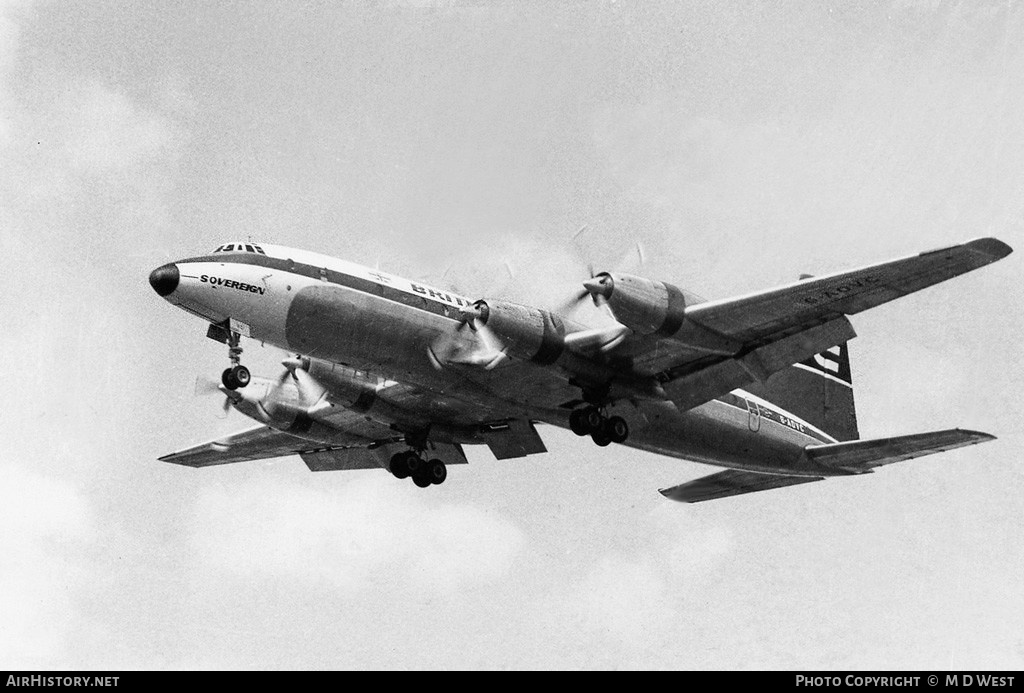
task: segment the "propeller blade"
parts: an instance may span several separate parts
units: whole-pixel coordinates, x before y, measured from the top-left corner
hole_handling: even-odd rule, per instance
[[[561,315],[565,315],[571,312],[582,301],[591,293],[587,290],[582,291],[574,294],[553,308],[552,312]]]
[[[194,389],[194,396],[201,396],[220,392],[221,382],[218,380],[206,375],[199,375],[196,379]]]

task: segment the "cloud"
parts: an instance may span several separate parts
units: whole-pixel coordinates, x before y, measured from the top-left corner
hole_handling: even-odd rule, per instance
[[[508,575],[525,541],[522,532],[508,521],[470,504],[437,505],[422,499],[390,478],[374,479],[352,478],[342,487],[278,485],[268,494],[265,483],[253,482],[231,490],[223,487],[207,489],[198,499],[192,521],[197,569],[204,572],[211,570],[237,580],[282,579],[324,585],[342,596],[355,597],[382,579],[441,594],[494,582]]]
[[[0,470],[0,551],[3,559],[0,563],[0,668],[23,668],[34,663],[44,663],[61,649],[75,619],[75,594],[80,584],[82,552],[89,546],[93,525],[93,514],[82,495],[68,483],[48,479],[11,464],[5,464]]]
[[[595,557],[579,578],[553,591],[541,604],[537,618],[562,638],[571,639],[586,638],[594,660],[580,663],[584,666],[616,660],[621,666],[644,666],[654,662],[663,646],[675,651],[680,649],[678,628],[690,620],[694,611],[703,608],[703,596],[720,568],[731,556],[735,547],[734,535],[728,528],[681,515],[678,506],[656,508],[637,529],[638,550],[617,549]]]
[[[97,83],[91,83],[77,94],[68,112],[66,140],[69,164],[76,170],[102,173],[174,157],[175,133],[170,124],[164,119],[137,106],[124,94],[107,88]]]

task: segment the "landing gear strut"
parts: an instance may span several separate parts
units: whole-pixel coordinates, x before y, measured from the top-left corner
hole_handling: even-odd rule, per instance
[[[251,379],[250,371],[244,366],[240,364],[240,357],[243,350],[240,346],[240,334],[229,330],[227,341],[229,349],[229,359],[232,365],[222,373],[222,382],[225,387],[230,390],[236,390],[244,387],[248,385]]]
[[[414,450],[397,453],[390,458],[389,469],[396,478],[403,479],[411,477],[415,485],[421,488],[425,488],[431,485],[440,485],[446,480],[447,474],[446,465],[439,459],[427,460],[422,457],[422,453]]]
[[[578,436],[591,436],[595,444],[603,447],[608,445],[612,442],[621,443],[629,437],[629,430],[627,422],[621,417],[617,416],[607,417],[601,407],[590,405],[583,408],[574,410],[570,415],[570,428]]]

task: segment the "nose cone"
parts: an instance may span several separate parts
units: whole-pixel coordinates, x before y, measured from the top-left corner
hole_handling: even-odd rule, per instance
[[[178,285],[180,276],[179,271],[176,265],[172,263],[161,266],[154,270],[150,275],[149,280],[152,287],[160,296],[165,297],[174,292]]]

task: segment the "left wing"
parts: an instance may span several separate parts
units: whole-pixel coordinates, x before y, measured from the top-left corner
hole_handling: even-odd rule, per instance
[[[735,298],[696,304],[685,308],[683,328],[669,339],[659,340],[652,348],[631,357],[634,373],[654,376],[664,384],[666,395],[682,409],[692,408],[743,385],[764,379],[777,371],[856,336],[846,316],[857,313],[997,261],[1013,251],[1008,245],[994,238],[982,238],[959,245],[804,281]]]

